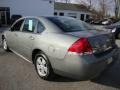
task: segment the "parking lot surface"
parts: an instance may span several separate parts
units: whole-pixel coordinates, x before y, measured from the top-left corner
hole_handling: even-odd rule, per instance
[[[120,56],[118,60],[116,60],[116,63],[110,67],[107,68],[98,78],[94,80],[82,81],[72,80],[64,77],[58,76],[56,76],[55,80],[51,81],[47,81],[40,79],[35,70],[34,65],[24,60],[18,56],[11,52],[7,52],[3,51],[1,44],[1,32],[0,35],[0,90],[120,90]],[[120,40],[117,40],[116,42],[120,48]],[[2,31],[1,29],[0,31]],[[120,53],[120,50],[119,51]]]

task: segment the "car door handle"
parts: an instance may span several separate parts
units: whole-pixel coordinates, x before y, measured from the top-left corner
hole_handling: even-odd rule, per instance
[[[29,39],[34,40],[34,37],[30,36]]]

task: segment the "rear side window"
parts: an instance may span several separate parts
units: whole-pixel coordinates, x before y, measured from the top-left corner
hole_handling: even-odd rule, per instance
[[[24,24],[23,29],[22,31],[25,32],[34,32],[36,26],[38,22],[38,20],[34,19],[26,19]]]
[[[20,31],[21,26],[24,21],[23,19],[19,21],[12,26],[11,31]]]
[[[37,33],[42,33],[45,29],[45,28],[41,22],[38,22],[37,29]]]

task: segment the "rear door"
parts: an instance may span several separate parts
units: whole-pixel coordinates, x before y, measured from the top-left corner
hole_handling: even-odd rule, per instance
[[[19,53],[28,59],[30,59],[30,57],[32,50],[33,45],[35,41],[36,34],[35,33],[38,21],[37,19],[31,18],[26,18],[24,23],[23,26],[22,31],[19,37],[19,42],[20,48],[19,49]]]

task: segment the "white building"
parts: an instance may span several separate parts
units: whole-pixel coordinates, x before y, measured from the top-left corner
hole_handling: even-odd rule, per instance
[[[59,16],[66,16],[73,17],[77,19],[80,19],[84,21],[90,17],[90,13],[88,9],[83,5],[71,4],[63,3],[59,3],[55,2],[54,4],[54,0],[0,0],[0,22],[4,25],[5,23],[5,25],[9,23],[10,21],[10,19],[11,15],[15,15],[30,16],[54,16],[52,15]]]
[[[11,15],[15,14],[15,15],[30,16],[49,16],[53,15],[54,11],[54,2],[51,0],[0,0],[0,17],[1,21],[3,24],[7,24],[7,23],[9,20]]]
[[[83,20],[84,21],[90,18],[91,14],[91,13],[86,6],[77,4],[63,3],[55,3],[54,6],[55,9],[54,14],[56,16],[66,16],[75,18],[79,20]]]

